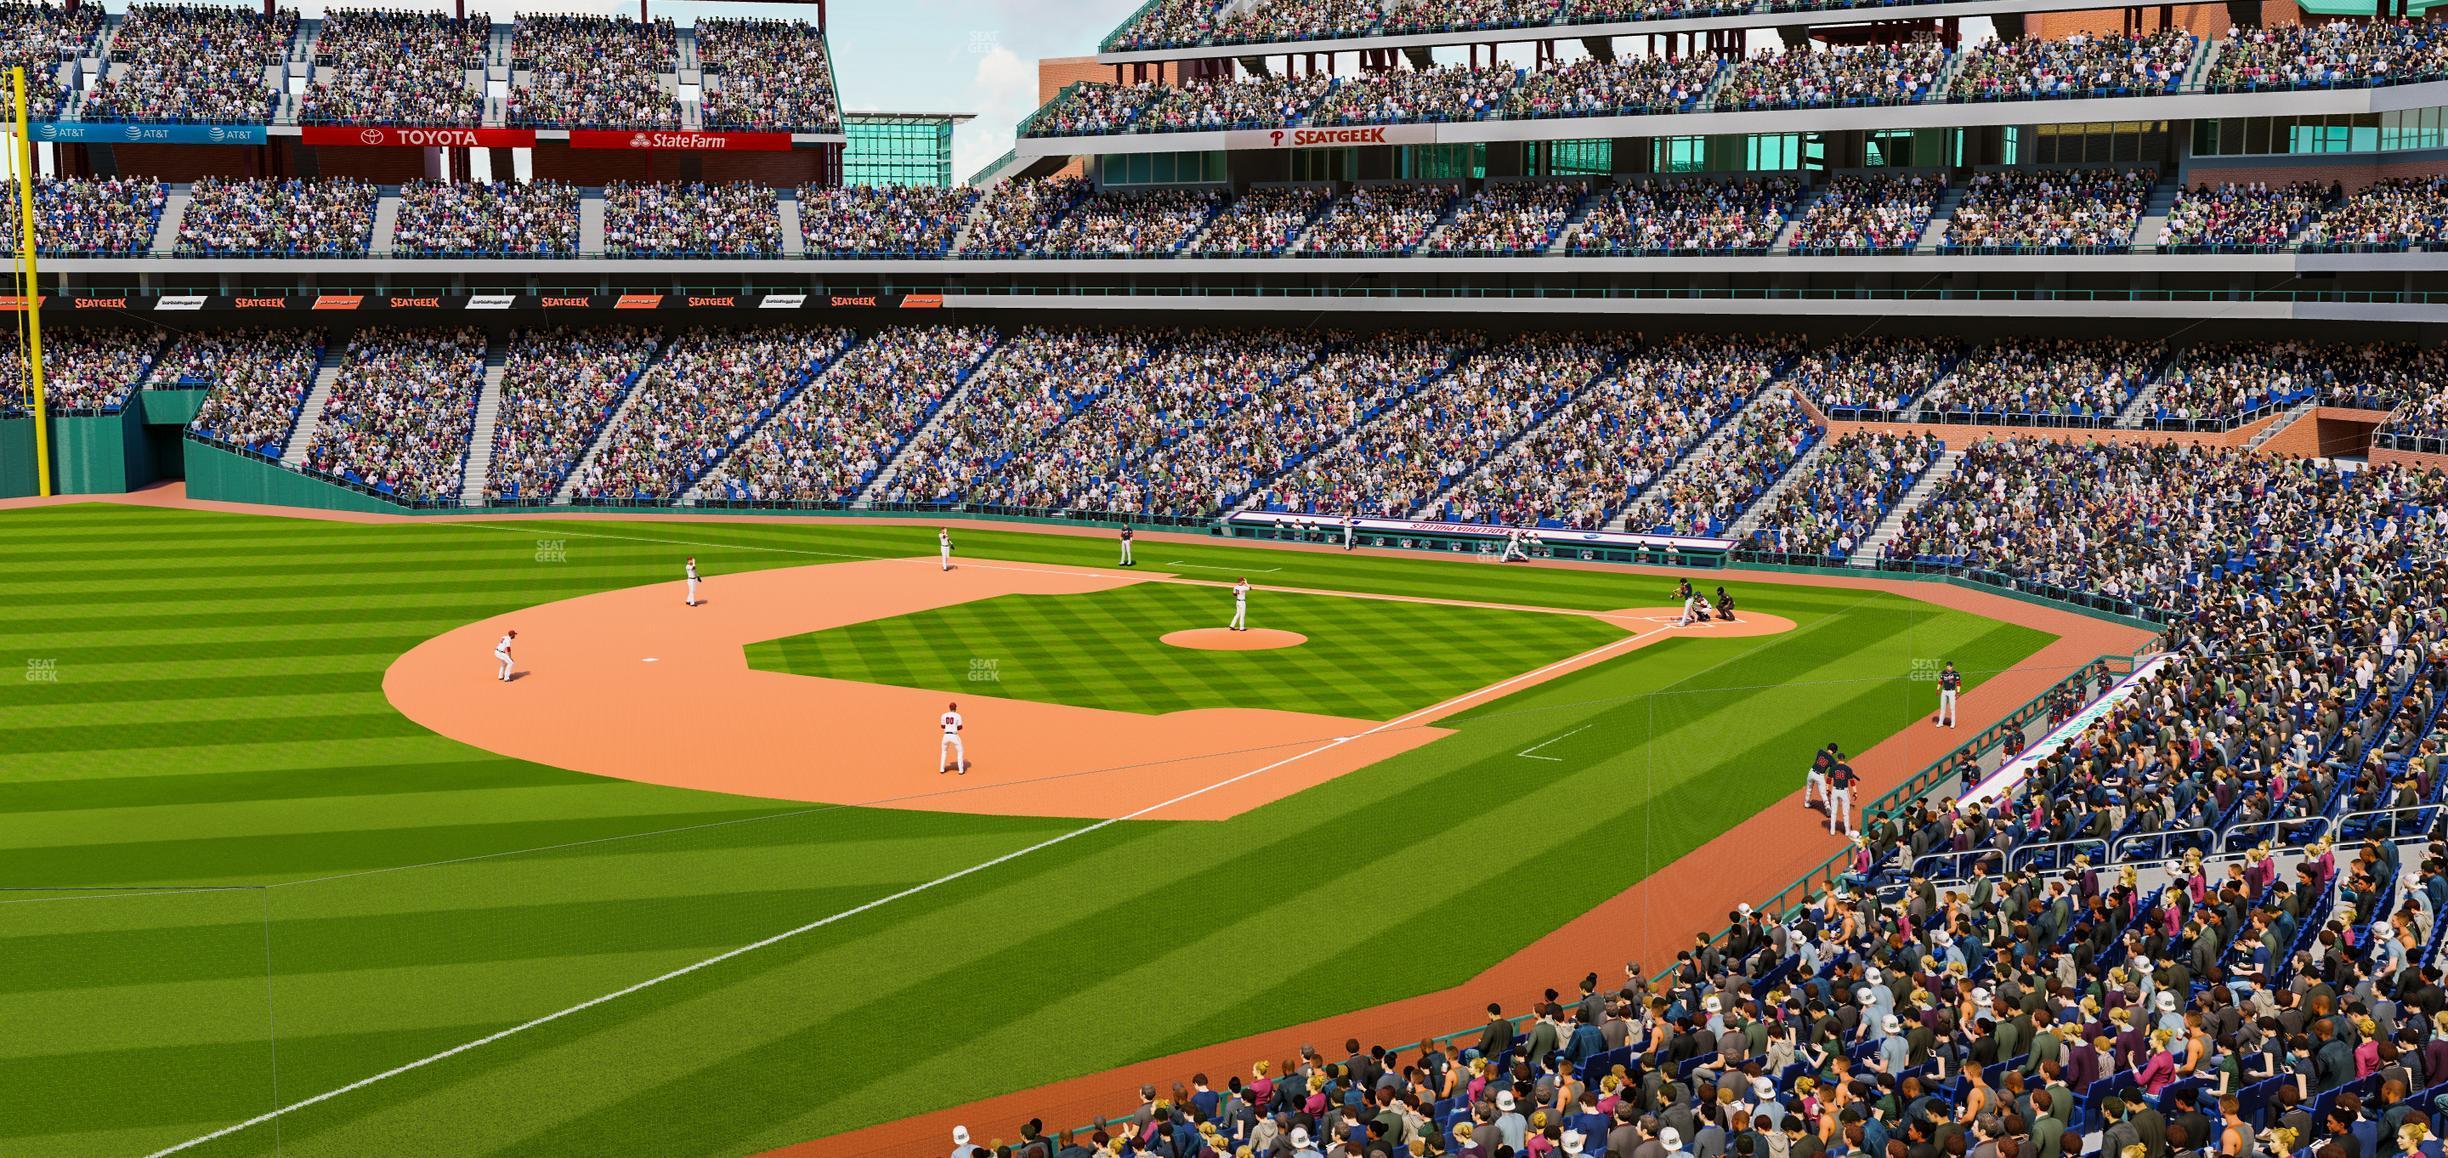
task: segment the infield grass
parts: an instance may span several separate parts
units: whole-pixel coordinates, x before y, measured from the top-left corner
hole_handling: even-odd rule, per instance
[[[1389,719],[1623,638],[1625,628],[1586,616],[1406,601],[1254,591],[1250,625],[1300,632],[1308,642],[1289,648],[1240,652],[1187,649],[1160,642],[1170,631],[1220,627],[1230,619],[1230,592],[1218,586],[1148,583],[1086,594],[1005,596],[759,643],[748,648],[751,667],[797,674],[1152,714],[1199,708],[1268,708],[1376,720]]]
[[[389,710],[381,672],[409,646],[473,619],[554,599],[675,578],[686,553],[710,573],[932,552],[931,528],[586,522],[360,525],[94,505],[0,513],[0,730],[0,1071],[0,1154],[133,1154],[174,1144],[1078,829],[1078,822],[797,805],[606,780],[497,757],[424,732]],[[1743,582],[1744,606],[1796,620],[1796,632],[1748,639],[1676,637],[1442,722],[1456,735],[1223,823],[1139,822],[1106,827],[615,1001],[365,1087],[188,1152],[209,1155],[740,1154],[1456,984],[1796,788],[1806,752],[1831,739],[1862,750],[1929,710],[1921,664],[1952,657],[1974,684],[2030,655],[2045,635],[1895,596]],[[1142,542],[1144,563],[1253,570],[1266,583],[1593,610],[1662,604],[1672,580],[1624,574]],[[961,528],[965,559],[1104,565],[1110,541]]]

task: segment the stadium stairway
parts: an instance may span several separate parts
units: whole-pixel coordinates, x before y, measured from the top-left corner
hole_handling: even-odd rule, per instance
[[[579,250],[580,254],[600,254],[604,252],[606,240],[605,218],[606,206],[602,188],[592,186],[581,189],[579,200],[579,215],[580,229]]]
[[[1549,255],[1567,254],[1575,229],[1584,222],[1591,211],[1603,198],[1607,190],[1606,185],[1596,185],[1576,206],[1559,229],[1555,238],[1545,251]]]
[[[165,186],[165,203],[156,229],[151,252],[157,256],[167,256],[174,253],[185,213],[192,200],[191,185],[185,183]]]
[[[2315,396],[2298,402],[2248,441],[2243,448],[2246,454],[2254,453],[2278,434],[2295,424],[2317,407],[2319,399]]]
[[[1948,448],[1931,469],[1925,472],[1885,516],[1847,562],[1853,566],[1868,566],[1878,559],[1886,546],[1899,533],[1905,520],[1937,487],[1954,474],[1965,456],[1965,450]]]
[[[695,506],[702,498],[706,487],[721,474],[729,457],[753,441],[765,426],[777,420],[788,411],[796,399],[821,383],[859,349],[863,339],[854,337],[841,351],[819,364],[815,370],[784,389],[774,400],[762,419],[750,425],[730,441],[680,495],[679,506]]]
[[[871,508],[879,495],[885,494],[897,474],[905,452],[923,441],[952,413],[964,404],[972,385],[1002,347],[999,343],[995,349],[974,362],[969,372],[926,420],[899,444],[893,454],[852,499],[850,506],[860,509]]]
[[[1648,486],[1628,497],[1622,510],[1606,526],[1606,531],[1627,533],[1630,513],[1645,498],[1687,472],[1701,469],[1695,464],[1710,460],[1717,448],[1732,437],[1738,425],[1738,419],[1752,407],[1772,404],[1791,393],[1790,387],[1775,386],[1763,391],[1732,414],[1705,438],[1687,450],[1653,478]]]
[[[1768,252],[1778,255],[1789,253],[1793,241],[1810,209],[1823,193],[1823,189],[1816,187],[1806,187],[1799,193],[1789,211],[1787,219],[1771,243]]]
[[[1758,526],[1764,512],[1772,502],[1812,467],[1816,459],[1824,454],[1835,438],[1823,432],[1810,448],[1789,465],[1785,472],[1756,498],[1724,533],[1724,537],[1740,540],[1747,538]]]
[[[395,240],[401,200],[397,186],[383,186],[379,188],[372,235],[369,242],[369,253],[388,255]]]
[[[1953,215],[1964,199],[1967,190],[1963,183],[1951,183],[1941,195],[1920,238],[1912,250],[1917,253],[1934,253],[1945,234]]]
[[[2155,251],[2158,247],[2157,239],[2181,187],[2172,177],[2163,179],[2154,185],[2145,209],[2132,234],[2132,246],[2137,252],[2147,247]]]
[[[301,405],[298,420],[281,457],[282,464],[294,468],[302,466],[319,426],[345,356],[346,342],[334,342],[326,346],[318,363],[310,390]]]
[[[1593,386],[1613,376],[1616,367],[1611,362],[1608,367],[1580,385],[1574,396],[1531,425],[1519,431],[1493,451],[1474,468],[1457,477],[1451,486],[1440,492],[1412,512],[1414,518],[1432,519],[1439,518],[1447,503],[1459,496],[1475,479],[1499,470],[1525,453],[1525,448],[1536,436],[1570,415],[1578,413],[1591,396]]]
[[[795,189],[786,187],[777,191],[777,205],[781,236],[781,249],[784,256],[799,257],[806,255],[806,241],[799,200]]]
[[[463,480],[461,504],[467,507],[480,507],[485,502],[507,354],[506,339],[497,339],[487,354]]]

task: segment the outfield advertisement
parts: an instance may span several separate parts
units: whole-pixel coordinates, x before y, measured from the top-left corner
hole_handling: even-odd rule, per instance
[[[2142,663],[2115,684],[2104,694],[2042,737],[2028,748],[2004,763],[1957,802],[1958,807],[1981,803],[2012,790],[2062,744],[2079,736],[2092,724],[2138,693],[2144,681],[2174,660],[2172,654],[2162,653]]]
[[[562,295],[488,293],[474,294],[395,294],[349,293],[290,295],[224,295],[178,294],[150,296],[120,294],[48,295],[40,302],[45,311],[102,312],[362,312],[441,313],[458,311],[567,310],[790,311],[941,309],[941,294],[913,293],[749,293],[713,294],[649,293]],[[19,299],[0,300],[0,310],[23,308]]]
[[[537,137],[534,129],[467,127],[409,127],[387,126],[309,125],[300,128],[301,144],[311,146],[425,147],[534,147]]]
[[[114,144],[193,144],[260,145],[268,141],[267,127],[263,125],[211,125],[91,122],[37,122],[28,126],[31,140],[48,142]]]
[[[1373,534],[1401,534],[1503,539],[1516,532],[1536,537],[1539,544],[1550,548],[1577,546],[1658,549],[1722,554],[1736,546],[1735,540],[1725,539],[1547,528],[1520,528],[1423,520],[1360,518],[1352,521],[1356,531]],[[1233,516],[1230,522],[1338,533],[1345,521],[1339,517],[1278,512],[1246,512]]]

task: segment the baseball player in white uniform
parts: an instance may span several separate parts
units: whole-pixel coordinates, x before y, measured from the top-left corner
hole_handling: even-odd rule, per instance
[[[1132,553],[1133,530],[1127,525],[1120,530],[1119,542],[1120,546],[1120,556],[1119,565],[1123,567],[1135,566]]]
[[[940,718],[942,738],[939,759],[939,773],[954,772],[965,775],[966,769],[965,749],[961,733],[964,725],[963,716],[957,711],[957,702],[950,702]]]
[[[517,633],[511,629],[497,642],[493,655],[499,665],[497,679],[503,682],[508,682],[512,679],[513,671],[512,649]]]
[[[1234,601],[1234,610],[1229,629],[1235,631],[1246,631],[1246,608],[1250,584],[1244,576],[1237,581],[1232,590]]]
[[[687,559],[685,570],[687,591],[686,606],[693,607],[698,605],[698,593],[700,578],[695,560],[692,556]]]
[[[1342,524],[1342,547],[1347,552],[1353,550],[1356,524],[1356,518],[1348,513],[1344,518]]]
[[[938,528],[939,552],[941,563],[941,570],[947,571],[951,570],[952,543],[948,528]]]

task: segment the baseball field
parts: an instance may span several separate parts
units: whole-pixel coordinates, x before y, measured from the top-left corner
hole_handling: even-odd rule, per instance
[[[1951,658],[1975,686],[2048,644],[2050,635],[1895,594],[1730,575],[1755,631],[1671,629],[1672,580],[1658,575],[1142,540],[1136,570],[1114,570],[1111,539],[959,526],[959,567],[938,571],[932,528],[863,524],[571,521],[352,523],[96,504],[0,512],[0,735],[0,1154],[747,1154],[1454,985],[1798,789],[1808,752],[1831,740],[1858,752],[1925,717],[1935,661]],[[1252,625],[1304,634],[1297,648],[1218,652],[1163,643],[1170,632],[1222,626],[1239,576],[1253,582]],[[932,711],[954,698],[971,721],[972,772],[937,770]],[[487,650],[502,624],[522,624],[519,681],[497,684]],[[680,564],[691,554],[708,575],[706,608],[681,608]]]

